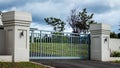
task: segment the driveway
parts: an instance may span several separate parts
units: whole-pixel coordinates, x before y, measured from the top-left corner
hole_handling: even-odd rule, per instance
[[[96,61],[82,60],[30,60],[32,61],[40,63],[47,65],[54,66],[52,67],[59,68],[120,68],[120,64],[113,63],[109,62],[104,62]]]

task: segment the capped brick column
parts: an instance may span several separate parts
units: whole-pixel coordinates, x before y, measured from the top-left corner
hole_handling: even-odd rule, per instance
[[[96,60],[105,61],[109,61],[110,57],[110,53],[109,44],[110,36],[109,38],[110,34],[110,26],[105,24],[91,24],[90,26],[91,40],[91,60]]]
[[[3,13],[2,19],[4,26],[4,27],[6,34],[5,32],[6,36],[6,39],[5,44],[6,42],[5,46],[6,44],[6,50],[7,54],[13,55],[12,56],[13,58],[11,59],[15,62],[19,62],[26,61],[24,62],[29,61],[29,30],[30,24],[32,20],[31,14],[26,12],[21,12],[9,11],[11,12],[7,12]]]

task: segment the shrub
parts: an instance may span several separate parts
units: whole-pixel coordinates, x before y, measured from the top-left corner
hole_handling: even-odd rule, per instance
[[[112,62],[119,63],[120,63],[120,60],[117,60],[115,61]]]
[[[110,56],[113,57],[120,57],[120,52],[114,51],[113,51]]]

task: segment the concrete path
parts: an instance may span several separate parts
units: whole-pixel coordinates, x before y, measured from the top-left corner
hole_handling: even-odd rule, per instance
[[[120,64],[113,63],[109,62],[104,62],[96,61],[82,60],[30,60],[32,61],[40,63],[47,65],[54,66],[52,67],[59,68],[120,68]]]

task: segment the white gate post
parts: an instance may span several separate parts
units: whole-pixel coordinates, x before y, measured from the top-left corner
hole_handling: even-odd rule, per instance
[[[110,55],[109,43],[110,37],[109,38],[110,34],[110,26],[105,24],[91,24],[90,26],[91,40],[91,60],[107,61],[109,61]]]
[[[14,62],[18,62],[29,61],[29,27],[32,20],[31,16],[32,15],[26,12],[21,12],[9,11],[11,12],[7,12],[3,13],[2,20],[4,25],[4,29],[6,33],[6,40],[5,42],[7,54],[13,55],[12,56],[12,61]]]
[[[34,30],[32,30],[31,33],[31,43],[34,43]]]

